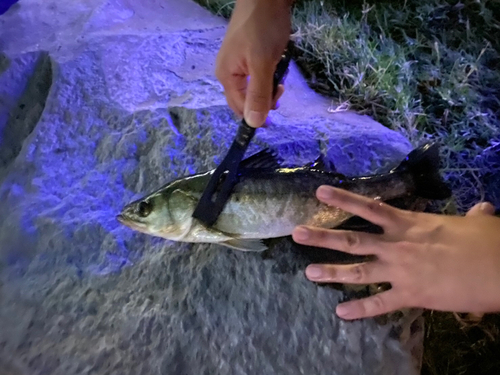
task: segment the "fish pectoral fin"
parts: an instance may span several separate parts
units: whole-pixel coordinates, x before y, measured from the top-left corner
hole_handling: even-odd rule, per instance
[[[221,242],[219,244],[236,250],[245,251],[259,252],[269,249],[260,239],[232,239],[227,241]]]

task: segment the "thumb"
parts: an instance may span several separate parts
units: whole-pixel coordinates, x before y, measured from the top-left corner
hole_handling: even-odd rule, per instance
[[[257,68],[250,72],[250,78],[245,100],[244,117],[247,123],[254,128],[261,127],[266,120],[269,111],[272,105],[273,77],[274,72],[272,68],[272,64],[261,64]]]
[[[466,216],[487,215],[493,215],[495,212],[495,208],[491,203],[485,202],[481,202],[483,203],[479,203],[474,206],[467,212]]]

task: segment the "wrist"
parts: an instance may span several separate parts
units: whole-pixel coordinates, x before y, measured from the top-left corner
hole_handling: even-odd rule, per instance
[[[290,8],[294,5],[295,1],[296,0],[237,0],[235,4],[242,3],[250,3],[256,5],[260,5],[268,7],[270,6],[274,6]]]

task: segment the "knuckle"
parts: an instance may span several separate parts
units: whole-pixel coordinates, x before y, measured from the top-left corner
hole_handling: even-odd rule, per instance
[[[345,239],[346,249],[353,251],[359,247],[361,240],[359,234],[354,232],[347,232],[345,235]]]
[[[370,302],[367,309],[370,313],[375,314],[380,313],[385,311],[386,307],[385,301],[384,300],[379,293],[375,295],[370,298]]]
[[[323,269],[323,273],[324,279],[330,281],[330,282],[334,282],[337,278],[337,272],[335,268],[330,265],[326,265]]]
[[[384,203],[379,200],[374,200],[376,199],[368,201],[366,206],[368,210],[372,212],[376,212],[380,210],[383,206],[384,208]]]
[[[328,230],[320,229],[314,229],[313,232],[315,239],[318,242],[324,243],[324,242],[329,240],[330,238],[330,234]]]
[[[390,205],[379,199],[374,199],[367,202],[366,207],[369,212],[373,214],[378,216],[382,216],[389,220],[394,221],[398,219],[398,215],[399,211],[398,209]]]
[[[367,279],[367,272],[366,268],[362,265],[356,265],[351,268],[350,272],[351,274],[351,278],[353,282],[360,283]]]

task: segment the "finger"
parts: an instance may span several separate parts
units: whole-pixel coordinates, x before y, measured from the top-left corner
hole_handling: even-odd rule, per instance
[[[261,127],[263,128],[267,128],[272,125],[272,123],[269,118],[270,117],[268,117]]]
[[[215,75],[224,88],[224,93],[227,103],[234,112],[241,117],[243,117],[245,95],[244,95],[247,85],[247,74],[244,69],[241,69],[240,65],[233,61],[223,61],[223,56],[220,52],[217,56]]]
[[[337,315],[343,319],[349,320],[366,318],[384,314],[408,307],[394,288],[389,290],[366,298],[342,303],[337,306],[336,311]]]
[[[355,284],[367,284],[391,282],[388,271],[383,263],[378,261],[372,261],[363,263],[344,265],[322,264],[313,264],[308,266],[305,271],[306,275],[309,280],[317,282]]]
[[[317,188],[317,196],[319,200],[331,206],[337,207],[343,210],[365,219],[384,228],[388,228],[396,226],[402,219],[402,215],[399,214],[400,210],[390,206],[380,200],[367,197],[350,192],[346,190],[325,185]]]
[[[495,211],[495,208],[491,203],[487,202],[483,202],[477,204],[470,209],[466,214],[466,216],[487,215],[494,215]]]
[[[235,92],[229,93],[225,92],[226,100],[228,104],[228,106],[232,109],[235,114],[241,118],[243,118],[244,100],[244,94],[240,92]]]
[[[273,99],[273,104],[272,108],[275,110],[277,110],[278,109],[280,105],[279,100],[283,94],[285,90],[284,85],[280,84],[277,88],[276,94]]]
[[[220,78],[220,81],[224,88],[224,93],[226,97],[228,104],[234,112],[243,117],[245,98],[245,92],[247,83],[246,76],[237,74],[233,74],[235,75],[225,76]]]
[[[295,242],[306,245],[331,249],[345,252],[350,254],[363,255],[378,254],[382,252],[385,245],[381,238],[381,235],[372,234],[360,232],[344,230],[333,230],[304,226],[297,226],[292,233],[292,237]]]
[[[265,61],[254,62],[250,66],[250,78],[246,95],[244,110],[244,116],[247,123],[254,128],[261,127],[265,121],[269,111],[272,106],[273,64]]]

